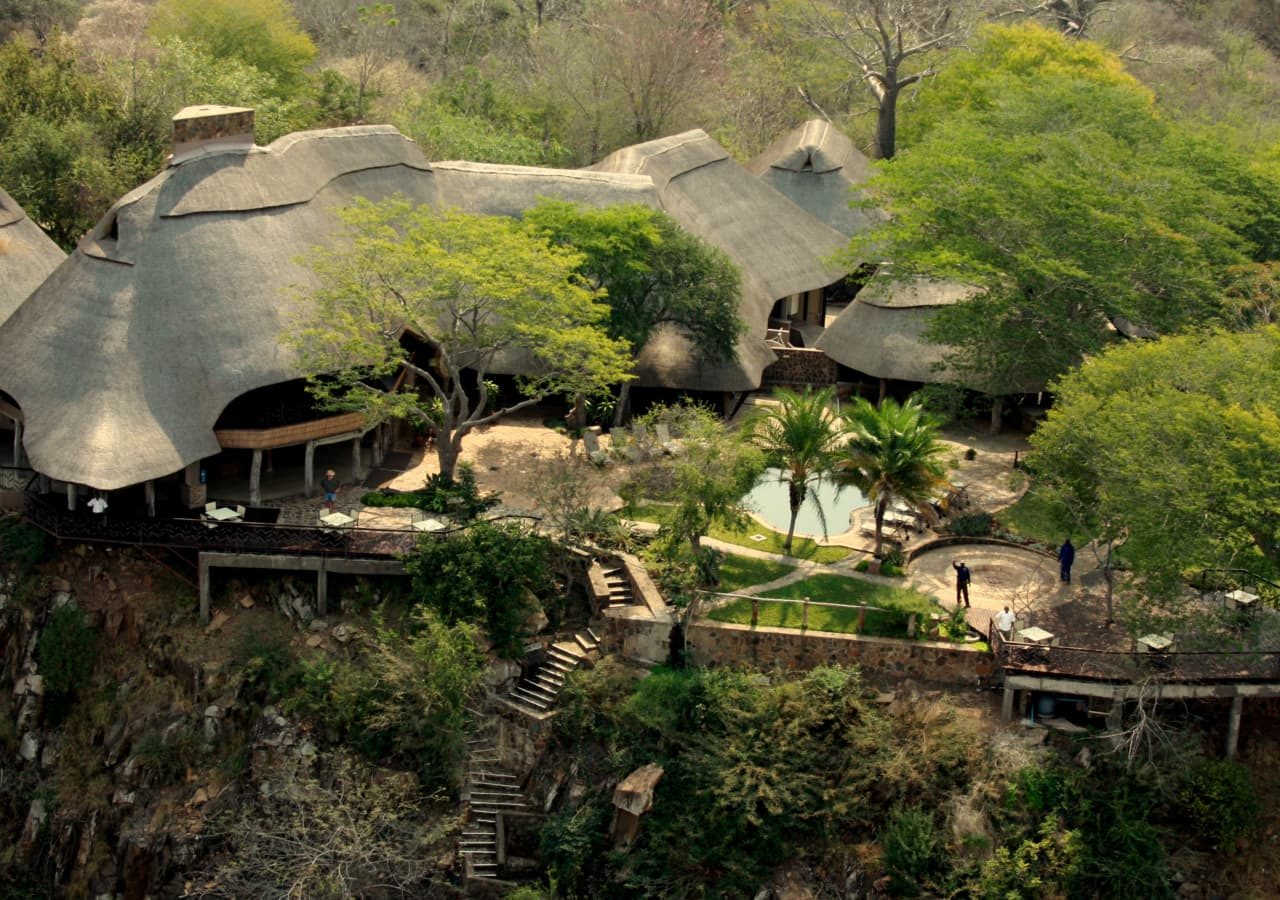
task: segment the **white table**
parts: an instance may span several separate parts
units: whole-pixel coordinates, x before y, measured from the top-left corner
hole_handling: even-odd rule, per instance
[[[1227,599],[1232,601],[1237,609],[1248,609],[1253,607],[1260,598],[1256,595],[1242,589],[1236,589],[1226,594]]]
[[[1169,635],[1156,634],[1152,633],[1141,637],[1137,639],[1139,644],[1144,646],[1147,650],[1155,652],[1164,652],[1169,650],[1173,644],[1173,640]]]
[[[217,507],[212,510],[206,511],[205,518],[219,522],[233,522],[243,520],[240,514],[235,508],[221,507]]]
[[[336,528],[350,525],[356,521],[354,518],[341,512],[334,512],[320,517],[320,522],[327,526]]]
[[[444,530],[448,527],[445,523],[433,518],[426,518],[412,523],[412,529],[422,532],[435,532]]]
[[[1017,632],[1018,640],[1041,645],[1047,645],[1056,636],[1039,627],[1031,627]]]

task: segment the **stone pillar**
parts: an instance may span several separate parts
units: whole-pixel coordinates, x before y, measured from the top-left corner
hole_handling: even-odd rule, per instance
[[[77,489],[75,484],[71,483],[65,483],[68,510],[73,511],[76,509],[76,503]]]
[[[320,557],[317,572],[317,589],[316,593],[317,603],[317,613],[319,617],[326,617],[328,609],[327,596],[328,578],[325,557]]]
[[[1226,749],[1226,758],[1230,760],[1236,757],[1241,717],[1243,696],[1237,693],[1232,699]]]
[[[314,493],[314,459],[316,447],[316,440],[308,440],[305,446],[304,461],[304,495],[308,498],[312,497]]]
[[[14,430],[13,463],[15,468],[20,468],[24,465],[23,430],[23,421],[14,417]]]
[[[201,461],[197,461],[186,466],[183,475],[184,479],[182,487],[182,501],[190,509],[201,507],[205,505],[207,493],[206,486],[200,482]]]
[[[250,475],[250,505],[256,506],[261,505],[261,489],[260,485],[262,465],[263,451],[259,449],[254,449],[253,454]]]
[[[156,515],[156,506],[155,485],[153,480],[147,480],[144,485],[145,499],[149,517],[154,518]]]
[[[202,625],[208,624],[210,617],[210,573],[208,564],[203,555],[200,553],[198,561],[199,616],[199,620]]]
[[[361,444],[362,438],[358,436],[352,440],[352,466],[353,464],[352,481],[353,485],[362,479],[361,468]]]
[[[1012,720],[1015,694],[1015,690],[1007,685],[1004,688],[1002,703],[1002,720],[1008,722]]]
[[[374,427],[374,438],[372,448],[371,461],[371,465],[375,467],[381,465],[384,457],[385,447],[383,437],[384,427],[384,423],[380,423]]]

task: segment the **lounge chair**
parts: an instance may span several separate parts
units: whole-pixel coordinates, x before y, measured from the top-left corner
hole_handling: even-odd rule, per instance
[[[646,428],[642,424],[637,422],[632,424],[632,435],[634,439],[635,445],[638,449],[642,457],[647,458],[654,456],[658,451]]]
[[[679,445],[671,436],[668,426],[664,423],[659,423],[655,425],[655,432],[658,444],[664,452],[670,455],[676,455],[681,449]]]
[[[205,512],[208,513],[213,512],[217,507],[217,503],[213,501],[210,501],[205,504]]]
[[[611,438],[611,447],[616,456],[623,458],[631,462],[635,462],[641,460],[641,452],[633,440],[621,429],[616,429],[610,432]]]
[[[592,463],[598,466],[602,466],[607,464],[609,459],[608,455],[600,448],[598,434],[590,429],[586,429],[583,433],[582,437],[585,450],[588,457]]]

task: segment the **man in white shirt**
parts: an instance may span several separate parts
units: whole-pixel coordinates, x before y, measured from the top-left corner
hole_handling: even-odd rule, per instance
[[[99,522],[105,522],[106,518],[105,513],[108,507],[108,502],[103,494],[97,494],[88,501],[88,507],[94,514],[95,520]]]
[[[1007,604],[1006,604],[1001,612],[997,613],[994,618],[996,626],[1004,638],[1009,639],[1016,620],[1016,616],[1012,612]]]

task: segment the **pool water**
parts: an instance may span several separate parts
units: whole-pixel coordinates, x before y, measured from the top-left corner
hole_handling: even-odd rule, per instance
[[[783,470],[771,468],[766,470],[751,492],[744,499],[751,510],[775,529],[785,534],[790,520],[789,488],[786,482],[779,480]],[[853,487],[840,488],[831,481],[821,480],[812,485],[826,522],[826,534],[839,534],[849,530],[850,511],[867,505],[868,501],[862,493]],[[797,517],[795,534],[818,539],[824,537],[824,530],[818,506],[811,495],[802,506]]]

